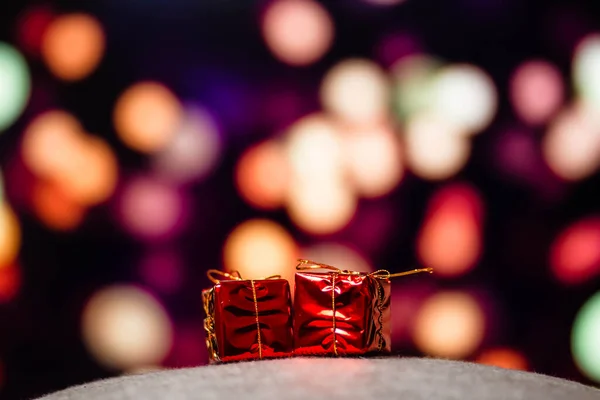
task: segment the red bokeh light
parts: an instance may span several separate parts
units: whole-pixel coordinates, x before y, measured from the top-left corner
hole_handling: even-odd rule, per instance
[[[43,37],[48,27],[55,17],[55,15],[49,7],[42,6],[38,6],[29,9],[22,14],[17,24],[17,32],[19,47],[29,54],[37,56],[39,55]]]
[[[528,362],[525,356],[521,353],[515,350],[508,348],[494,348],[486,350],[480,354],[476,361],[481,364],[499,367],[501,368],[528,371]]]
[[[568,284],[575,284],[584,282],[600,271],[600,217],[592,217],[574,223],[561,233],[557,237],[552,245],[550,255],[550,262],[552,271],[557,278],[561,281]]]
[[[454,184],[442,189],[434,195],[429,204],[424,223],[419,235],[417,246],[419,258],[424,265],[435,269],[436,274],[447,276],[457,276],[465,273],[475,265],[482,251],[481,229],[483,214],[483,203],[477,191],[472,187],[465,184]]]
[[[21,285],[21,272],[17,266],[8,266],[10,267],[0,268],[0,304],[11,300],[15,297],[19,290]],[[0,364],[0,387],[2,382],[2,369]]]

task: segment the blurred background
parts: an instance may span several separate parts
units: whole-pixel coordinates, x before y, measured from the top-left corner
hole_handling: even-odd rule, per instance
[[[163,368],[206,364],[201,289],[209,287],[207,268],[238,270],[249,279],[279,273],[293,280],[295,259],[300,256],[354,270],[435,268],[435,275],[400,278],[393,281],[393,347],[397,354],[453,358],[553,375],[595,385],[600,381],[600,2],[564,0],[346,0],[342,1],[288,0],[259,1],[239,0],[1,1],[0,6],[0,161],[2,176],[0,215],[0,399],[28,398],[96,379]]]

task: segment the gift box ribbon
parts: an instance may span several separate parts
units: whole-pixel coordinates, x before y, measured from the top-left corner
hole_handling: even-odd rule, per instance
[[[230,280],[243,281],[245,280],[238,271],[233,271],[230,273],[214,269],[207,270],[208,279],[216,285],[220,283],[223,280]],[[257,297],[255,284],[255,280],[249,280],[251,284],[254,305],[255,311],[255,319],[257,330],[257,342],[259,355],[259,359],[262,359],[262,344],[260,328],[259,314]],[[259,279],[260,280],[277,279],[281,279],[281,275],[274,275]],[[219,277],[224,278],[226,279],[219,279]]]
[[[339,275],[364,276],[368,276],[380,280],[387,280],[391,278],[400,277],[425,272],[430,273],[434,272],[432,268],[415,269],[398,273],[391,273],[387,270],[382,269],[369,273],[349,270],[345,270],[326,264],[304,259],[299,259],[295,270],[326,270],[331,271],[332,315],[333,347],[334,353],[337,357],[338,354],[336,334],[336,309],[335,286],[336,277]],[[380,284],[378,286],[378,300],[377,307],[379,311],[379,330],[378,334],[380,338],[379,349],[381,351],[382,339],[380,332],[383,325],[382,321],[383,301],[383,291]]]

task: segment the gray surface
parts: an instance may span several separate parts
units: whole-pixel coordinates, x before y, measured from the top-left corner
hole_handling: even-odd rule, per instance
[[[577,383],[537,374],[506,370],[463,362],[410,358],[365,359],[295,358],[289,359],[240,363],[166,371],[110,379],[72,388],[44,397],[45,400],[104,399],[115,400],[136,399],[161,400],[216,399],[220,400],[271,399],[333,400],[337,397],[344,400],[373,398],[378,399],[418,400],[425,399],[502,399],[545,400],[562,399],[575,400],[600,399],[600,391]]]

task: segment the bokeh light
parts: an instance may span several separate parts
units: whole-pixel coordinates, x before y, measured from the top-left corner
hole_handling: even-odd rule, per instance
[[[178,233],[183,226],[185,211],[185,202],[182,195],[169,185],[151,178],[143,177],[130,180],[124,189],[120,197],[120,215],[122,224],[134,235],[143,239],[165,239]]]
[[[574,284],[586,282],[595,275],[600,273],[600,218],[596,217],[593,217],[584,219],[573,224],[559,234],[553,243],[551,248],[550,259],[552,270],[555,276],[561,281],[568,284]]]
[[[333,122],[322,115],[316,114],[304,118],[296,122],[289,130],[285,139],[286,158],[288,158],[294,179],[309,182],[315,182],[329,181],[341,179],[344,173],[344,161],[343,144],[340,130]]]
[[[565,90],[561,74],[557,67],[548,62],[539,60],[534,60],[523,63],[518,67],[511,78],[510,87],[510,95],[513,106],[518,116],[527,123],[533,125],[542,124],[546,122],[553,116],[563,103]]]
[[[66,81],[74,81],[83,79],[92,73],[97,67],[103,56],[105,48],[105,38],[102,26],[96,18],[91,15],[80,13],[63,15],[54,19],[44,33],[41,50],[43,58],[51,72],[57,77]]]
[[[117,160],[115,155],[109,146],[103,139],[93,136],[80,136],[80,143],[78,151],[73,154],[74,157],[69,160],[71,164],[69,169],[63,175],[59,177],[61,184],[67,194],[77,201],[84,204],[93,205],[101,203],[108,199],[113,193],[117,184],[118,172]]]
[[[476,350],[484,338],[485,326],[485,317],[477,301],[470,295],[460,292],[442,292],[432,296],[422,306],[415,322],[414,333],[414,342],[419,349],[428,355],[439,357],[458,359],[468,356]]]
[[[429,112],[432,106],[433,101],[435,76],[444,63],[430,55],[422,54],[416,54],[410,56],[404,57],[397,61],[391,68],[391,72],[394,84],[394,94],[393,98],[394,108],[396,113],[400,119],[405,120],[417,114]]]
[[[458,173],[466,163],[470,155],[471,145],[469,140],[457,126],[448,123],[432,114],[420,114],[410,119],[405,129],[405,144],[407,163],[411,171],[419,177],[430,180],[441,180],[446,179]]]
[[[292,221],[300,228],[308,233],[320,235],[332,234],[341,230],[349,224],[357,209],[357,198],[348,186],[337,181],[328,182],[324,181],[318,182],[299,181],[292,183],[288,191],[287,210]]]
[[[57,184],[50,182],[40,181],[35,184],[32,193],[32,207],[37,217],[49,228],[60,231],[68,231],[73,229],[80,225],[84,218],[86,210],[82,205],[66,194]]]
[[[166,147],[154,155],[153,164],[155,171],[161,176],[173,182],[180,183],[192,182],[201,179],[209,174],[215,167],[219,160],[222,150],[222,143],[218,127],[213,117],[206,111],[197,107],[192,107],[186,111],[181,124],[176,131],[172,140]]]
[[[437,276],[457,276],[465,273],[475,266],[482,251],[481,225],[482,221],[483,205],[479,195],[474,188],[466,185],[457,184],[444,187],[432,197],[427,207],[427,211],[424,222],[418,237],[417,250],[420,261],[426,266],[434,268]]]
[[[445,67],[439,71],[433,84],[432,105],[434,113],[447,121],[460,127],[467,133],[476,133],[487,127],[495,116],[498,102],[496,89],[492,80],[484,71],[472,65],[453,65]]]
[[[384,71],[377,65],[368,59],[350,59],[340,62],[328,72],[323,81],[320,92],[321,101],[325,109],[342,120],[351,123],[361,124],[384,121],[388,113],[390,97],[388,79]]]
[[[12,300],[18,293],[21,286],[21,272],[20,268],[12,264],[11,266],[0,268],[0,304],[5,303]]]
[[[40,5],[30,7],[21,15],[17,24],[18,42],[20,47],[28,54],[34,56],[38,56],[40,52],[44,35],[46,31],[56,16],[49,6]]]
[[[583,38],[575,49],[573,60],[572,71],[575,88],[580,97],[586,102],[593,106],[596,111],[600,106],[600,34],[593,34]]]
[[[262,219],[252,219],[239,224],[229,235],[224,245],[223,254],[224,266],[229,271],[238,270],[245,279],[258,279],[276,274],[280,274],[285,279],[293,281],[295,270],[296,260],[299,255],[299,250],[292,236],[281,226],[273,221]]]
[[[302,66],[311,64],[320,59],[328,50],[333,42],[334,30],[333,22],[328,12],[317,2],[310,0],[280,0],[271,2],[266,9],[262,23],[262,32],[267,45],[276,58],[285,63],[296,66]]]
[[[302,249],[301,254],[303,259],[316,260],[331,265],[337,266],[338,268],[352,271],[369,272],[373,272],[373,268],[363,255],[362,255],[356,250],[343,244],[337,243],[324,242],[312,245],[306,248]]]
[[[598,292],[590,297],[577,313],[572,329],[571,344],[571,349],[575,363],[578,367],[586,376],[595,381],[600,383],[600,340],[597,339],[600,337],[600,292]]]
[[[379,197],[388,194],[398,185],[404,174],[400,144],[397,136],[390,128],[383,126],[378,126],[371,129],[366,129],[348,132],[344,141],[344,147],[347,169],[355,190],[364,197],[371,198]]]
[[[21,115],[29,99],[31,88],[31,79],[29,73],[29,69],[23,56],[14,48],[6,43],[0,42],[0,132],[4,130],[14,123],[17,118]]]
[[[8,267],[13,264],[19,251],[21,242],[21,230],[19,222],[16,215],[7,203],[0,203],[0,269]]]
[[[79,136],[82,131],[82,127],[75,117],[65,111],[53,110],[38,115],[26,128],[22,144],[22,154],[25,163],[30,170],[41,177],[54,178],[64,175],[70,168],[71,162],[79,150]]]
[[[282,145],[274,141],[265,141],[246,150],[238,160],[235,173],[235,181],[238,192],[247,203],[262,209],[273,209],[283,205],[286,196],[290,178],[290,168]]]
[[[600,162],[600,119],[596,112],[583,104],[578,104],[562,112],[552,123],[542,141],[542,152],[546,162],[550,168],[556,175],[565,180],[572,181],[582,179],[595,172]]]
[[[153,153],[166,148],[175,136],[182,122],[183,112],[182,106],[176,96],[164,85],[154,82],[142,82],[134,85],[127,89],[120,97],[115,106],[113,118],[115,127],[122,141],[132,149],[147,153]]]
[[[82,333],[85,344],[90,352],[99,363],[107,367],[117,369],[131,369],[160,363],[166,356],[171,348],[173,335],[171,323],[166,311],[156,299],[145,291],[134,286],[122,285],[116,285],[107,287],[95,293],[86,304],[82,317]]]
[[[514,349],[501,347],[484,350],[477,358],[475,362],[482,364],[507,369],[527,371],[529,367],[527,359],[522,353]]]

